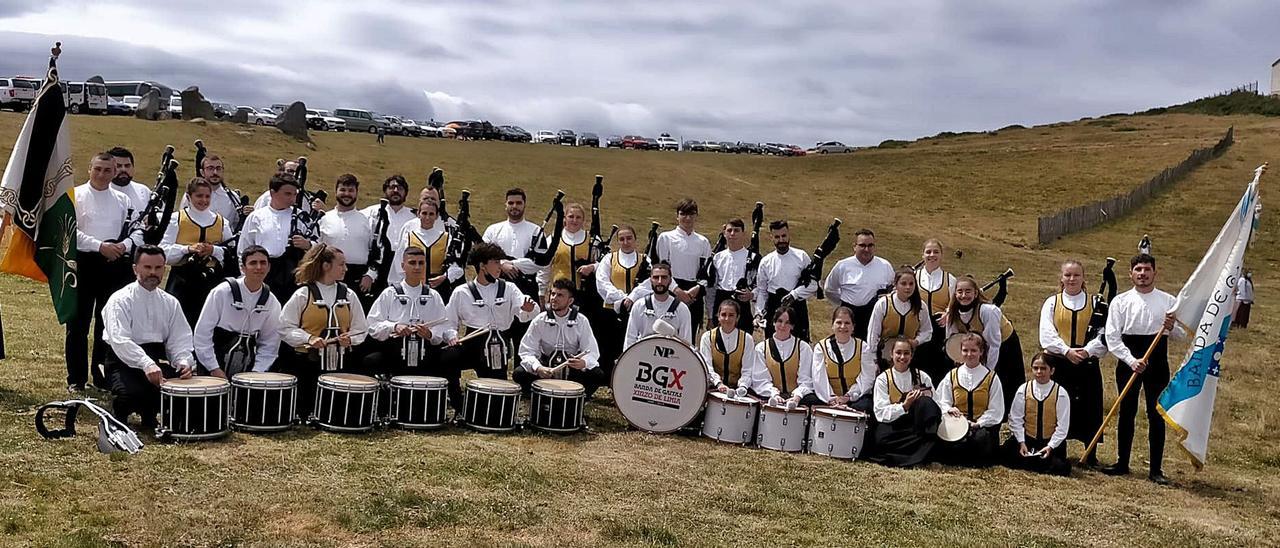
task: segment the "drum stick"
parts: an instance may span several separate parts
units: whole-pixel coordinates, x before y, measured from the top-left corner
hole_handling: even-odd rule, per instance
[[[463,337],[458,339],[459,344],[463,343],[469,340],[489,333],[491,328],[482,328],[467,334]]]
[[[569,360],[567,360],[551,368],[551,375],[557,374],[561,370],[569,364]],[[571,357],[570,359],[580,359],[587,355],[587,352],[584,351]]]
[[[340,337],[335,337],[333,338],[325,339],[323,344],[328,345],[337,343]],[[349,332],[345,334],[352,337],[363,334],[365,333],[364,329],[359,331]]]

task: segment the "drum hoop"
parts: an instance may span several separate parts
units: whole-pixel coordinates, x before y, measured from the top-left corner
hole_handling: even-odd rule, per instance
[[[411,375],[394,376],[389,380],[389,385],[394,388],[413,389],[443,389],[447,387],[447,380],[443,378],[438,377]]]
[[[296,384],[297,380],[296,376],[289,374],[273,372],[259,372],[250,371],[238,373],[233,376],[230,381],[232,385],[243,384],[243,385],[262,384],[291,383]]]
[[[823,417],[839,422],[864,422],[868,420],[867,416],[860,414],[855,414],[858,412],[837,409],[823,408],[815,408],[813,411],[814,418]]]
[[[329,373],[318,376],[317,386],[334,389],[341,392],[352,392],[356,393],[375,392],[378,387],[378,382],[371,377],[367,377],[360,375],[340,373]]]
[[[207,378],[177,379],[167,381],[161,384],[160,391],[162,395],[177,396],[201,396],[226,394],[230,392],[230,384],[225,380],[214,377]],[[209,380],[220,381],[211,383]]]
[[[686,423],[673,428],[660,430],[634,421],[620,410],[617,404],[617,394],[615,393],[615,407],[623,417],[630,425],[638,430],[651,433],[671,433],[686,427],[703,416],[702,410],[707,402],[708,392],[697,390],[692,392],[691,396],[698,399],[695,412]],[[707,368],[706,363],[702,356],[685,341],[676,337],[657,334],[653,334],[637,340],[633,347],[644,341],[659,339],[688,348],[696,360],[705,378]],[[617,379],[623,368],[615,365],[609,379],[609,386],[611,390],[618,384]],[[631,349],[627,348],[619,356],[618,361],[625,357]]]
[[[760,406],[761,413],[769,413],[785,415],[795,414],[798,415],[808,415],[809,412],[807,408],[799,406],[793,409],[788,409],[784,406],[782,406],[765,403]]]
[[[585,397],[585,387],[579,383],[572,381],[567,381],[551,379],[540,379],[532,382],[531,392],[547,396],[564,398]],[[564,384],[565,383],[572,383],[572,385]]]

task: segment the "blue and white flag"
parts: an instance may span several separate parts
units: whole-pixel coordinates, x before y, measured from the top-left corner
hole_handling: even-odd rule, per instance
[[[1179,436],[1182,447],[1198,470],[1206,460],[1211,421],[1221,369],[1221,359],[1230,324],[1236,285],[1241,276],[1243,259],[1255,224],[1256,206],[1258,202],[1258,180],[1264,170],[1264,166],[1255,170],[1255,176],[1205,256],[1179,293],[1172,312],[1191,335],[1192,343],[1181,366],[1159,398],[1158,409],[1166,422]]]

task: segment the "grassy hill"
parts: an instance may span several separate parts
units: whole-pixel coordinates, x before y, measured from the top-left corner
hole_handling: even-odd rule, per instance
[[[1249,258],[1259,291],[1253,327],[1228,344],[1208,468],[1196,474],[1169,441],[1165,466],[1176,487],[1159,488],[1145,480],[1145,419],[1140,419],[1133,478],[1115,479],[1085,470],[1068,479],[1044,478],[998,468],[978,471],[936,467],[906,471],[713,444],[706,440],[631,432],[606,397],[587,411],[596,433],[561,437],[530,434],[491,436],[453,429],[425,435],[391,431],[352,437],[299,429],[282,436],[234,435],[223,442],[188,445],[151,444],[135,458],[107,458],[93,451],[87,434],[66,442],[45,442],[31,429],[35,406],[64,397],[61,338],[43,286],[0,276],[9,357],[0,369],[0,543],[80,546],[157,544],[352,545],[526,544],[543,545],[879,544],[1172,545],[1267,544],[1280,513],[1280,444],[1272,434],[1280,423],[1269,402],[1274,347],[1277,249],[1275,216],[1266,216]],[[847,155],[795,158],[647,152],[396,138],[379,147],[370,135],[320,134],[312,151],[269,128],[73,117],[75,166],[86,166],[91,153],[120,144],[138,155],[139,180],[148,181],[164,144],[175,144],[188,177],[196,137],[226,159],[230,185],[257,196],[279,157],[310,156],[312,185],[329,185],[340,173],[355,173],[364,185],[362,205],[372,200],[386,174],[402,172],[418,190],[432,166],[445,168],[451,205],[463,188],[472,190],[476,224],[499,220],[503,189],[517,184],[530,191],[530,214],[541,216],[556,188],[587,201],[593,174],[605,174],[604,222],[672,225],[671,203],[685,195],[700,200],[704,234],[730,216],[746,216],[755,200],[765,201],[768,218],[790,218],[798,245],[811,250],[833,215],[844,218],[847,236],[863,225],[877,230],[880,252],[896,264],[914,264],[924,238],[939,237],[948,245],[947,269],[987,279],[1011,266],[1016,270],[1006,311],[1019,327],[1028,355],[1033,351],[1038,306],[1056,287],[1057,263],[1068,256],[1083,259],[1093,288],[1104,256],[1129,257],[1144,232],[1153,236],[1164,289],[1172,291],[1187,277],[1258,164],[1273,159],[1280,141],[1280,120],[1266,117],[1169,114],[1102,119],[932,139]],[[1063,206],[1117,194],[1219,139],[1228,126],[1236,126],[1237,145],[1134,215],[1041,248],[1035,246],[1035,217]],[[22,117],[0,112],[0,153],[7,154]],[[825,324],[826,306],[816,306],[815,325]],[[1115,459],[1113,443],[1102,448],[1103,461]],[[1112,379],[1113,359],[1106,359],[1103,378]]]

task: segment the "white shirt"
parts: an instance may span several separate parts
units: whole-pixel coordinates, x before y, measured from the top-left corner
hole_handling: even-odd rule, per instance
[[[561,232],[561,242],[565,245],[579,245],[586,241],[587,237],[587,233],[584,228],[576,232],[570,232],[566,229]],[[537,279],[540,287],[545,288],[549,288],[553,282],[551,278],[551,267],[550,262],[547,266],[541,267],[537,273]],[[589,252],[589,246],[583,246],[579,251],[583,254],[582,258],[586,259]]]
[[[755,310],[759,313],[764,311],[768,296],[782,290],[786,291],[797,301],[807,300],[815,294],[818,286],[818,279],[803,287],[797,287],[801,271],[810,265],[811,260],[807,253],[791,246],[786,254],[780,254],[776,251],[769,253],[761,259],[757,274],[757,285],[755,291]]]
[[[989,347],[983,364],[990,369],[995,370],[1003,337],[1002,333],[1003,315],[1002,310],[994,304],[984,303],[979,308],[980,319],[983,326],[982,335]],[[945,332],[948,337],[965,331],[950,322],[946,322]],[[974,310],[959,313],[961,320],[966,323],[971,323]]]
[[[924,266],[916,270],[916,279],[918,288],[927,292],[931,292],[936,291],[941,288],[943,280],[943,274],[946,274],[947,287],[949,288],[949,294],[944,296],[941,295],[935,296],[935,300],[940,299],[944,299],[944,304],[954,298],[955,290],[957,279],[953,274],[945,273],[944,269],[940,267],[929,273]],[[928,307],[927,301],[925,306]]]
[[[1243,303],[1252,303],[1254,300],[1254,287],[1252,281],[1246,278],[1240,278],[1237,287],[1236,300]]]
[[[253,372],[267,372],[278,356],[280,341],[280,325],[281,305],[265,284],[258,292],[248,291],[242,276],[233,282],[240,286],[242,300],[241,308],[236,308],[230,286],[226,283],[218,284],[209,294],[197,320],[194,335],[194,349],[196,358],[209,370],[219,369],[213,337],[215,327],[238,333],[255,334],[257,344]],[[262,308],[256,308],[262,291],[267,291],[267,299]]]
[[[807,371],[803,370],[798,380],[802,388],[796,392],[802,397],[810,392],[824,402],[828,402],[837,395],[844,395],[855,401],[873,389],[877,372],[874,349],[859,339],[852,337],[845,344],[835,343],[842,357],[847,360],[845,367],[850,372],[857,370],[858,374],[846,394],[837,394],[828,377],[826,362],[827,356],[831,355],[832,361],[837,361],[831,348],[831,338],[824,338],[813,345],[811,355],[811,365]],[[855,363],[850,359],[861,345],[861,363]]]
[[[716,280],[714,280],[716,289],[723,291],[732,291],[736,290],[739,280],[745,278],[747,265],[751,255],[749,250],[744,247],[736,251],[725,249],[713,255],[712,260],[715,270]]]
[[[149,292],[135,281],[111,295],[103,307],[104,339],[122,362],[128,366],[148,372],[160,370],[153,359],[146,354],[140,345],[150,343],[164,343],[166,354],[176,370],[194,366],[192,351],[192,332],[176,298],[158,288]]]
[[[863,306],[870,302],[881,289],[891,287],[893,283],[894,270],[890,262],[878,256],[872,258],[868,264],[862,264],[855,255],[836,262],[823,284],[827,299],[837,306],[842,302],[857,306]]]
[[[692,281],[697,280],[701,261],[711,257],[711,246],[707,238],[695,232],[691,233],[684,232],[682,228],[677,227],[671,230],[659,234],[656,244],[657,256],[671,265],[672,277],[677,280]]]
[[[123,226],[128,220],[128,210],[131,206],[128,197],[111,185],[105,190],[95,190],[88,182],[75,187],[74,192],[77,224],[76,237],[78,251],[99,253],[102,242],[118,239]],[[131,251],[133,242],[127,238],[123,242]]]
[[[429,247],[436,243],[438,239],[444,238],[446,242],[445,248],[447,253],[449,236],[443,222],[437,220],[430,229],[422,229],[420,220],[415,219],[403,226],[400,233],[393,241],[394,257],[388,277],[388,283],[397,283],[404,280],[403,259],[405,249],[409,246],[410,234],[416,235],[425,245]],[[464,271],[446,255],[445,262],[445,273],[448,280],[455,282],[463,278]]]
[[[445,304],[437,291],[422,284],[413,287],[402,281],[384,289],[372,304],[368,315],[369,335],[376,340],[385,341],[391,338],[397,324],[411,324],[432,323],[443,319],[447,322],[431,327],[430,344],[438,346],[455,337],[456,333],[448,324]],[[403,296],[396,293],[397,286],[404,292]]]
[[[175,213],[167,227],[160,244],[165,253],[166,263],[171,265],[176,263],[188,254],[187,244],[175,244],[179,229],[180,214]],[[192,208],[186,210],[192,221],[201,226],[211,227],[216,221],[219,215],[209,210],[200,211]],[[208,241],[215,244],[228,240],[232,237],[231,226],[224,220],[221,234],[205,234]],[[223,264],[226,264],[228,247],[215,245],[213,253],[214,258]]]
[[[1041,347],[1048,353],[1059,355],[1065,355],[1071,347],[1058,331],[1054,319],[1057,295],[1047,297],[1043,304],[1040,315],[1039,337]],[[1083,290],[1075,295],[1068,295],[1065,291],[1061,292],[1063,303],[1068,309],[1078,311],[1084,309],[1091,297]],[[1102,357],[1107,353],[1107,347],[1100,332],[1094,339],[1087,341],[1084,347],[1090,357]],[[1078,315],[1077,321],[1089,322],[1092,316]]]
[[[305,307],[312,301],[308,285],[304,284],[293,293],[282,308],[280,325],[281,337],[285,344],[292,347],[299,347],[307,345],[313,335],[304,330],[300,326],[301,317]],[[351,319],[349,331],[353,347],[363,342],[367,336],[368,324],[363,308],[354,291],[348,286],[347,297]],[[319,299],[331,305],[335,303],[337,292],[337,284],[326,284],[315,282],[320,294]],[[259,210],[255,210],[251,216],[256,214]]]
[[[499,246],[509,256],[513,258],[510,262],[524,275],[533,275],[539,271],[539,267],[533,261],[527,257],[533,239],[540,227],[536,224],[527,220],[522,220],[516,223],[505,220],[486,227],[482,237],[482,241]]]
[[[131,180],[127,185],[117,185],[111,182],[111,187],[123,193],[129,200],[129,205],[133,210],[133,214],[132,218],[136,218],[142,214],[150,200],[151,193],[151,189],[145,185]]]
[[[397,211],[395,206],[388,205],[387,209],[388,219],[388,238],[393,240],[401,227],[407,223],[418,219],[416,211],[409,207],[401,205]],[[375,204],[364,208],[359,211],[369,219],[369,225],[371,231],[376,227],[378,214],[381,204],[376,202]],[[374,239],[378,235],[374,233]]]
[[[366,265],[368,262],[370,247],[374,240],[374,236],[368,217],[358,210],[341,211],[336,209],[326,213],[319,221],[320,242],[336,247],[342,251],[349,265]]]
[[[563,316],[550,311],[543,311],[534,318],[520,343],[518,353],[521,368],[530,373],[537,373],[539,369],[555,366],[559,364],[543,364],[542,358],[561,350],[568,357],[583,352],[587,353],[582,358],[586,364],[586,369],[598,368],[600,354],[596,340],[586,316],[580,313],[574,320],[570,322],[568,310]]]
[[[989,397],[986,411],[975,420],[980,427],[985,428],[998,425],[1003,421],[1005,406],[1002,386],[999,379],[994,372],[984,366],[979,366],[972,368],[962,365],[952,371],[958,371],[957,376],[960,386],[966,390],[971,391],[976,388],[982,382],[986,375],[992,375],[992,383],[989,390]],[[939,380],[937,388],[934,392],[934,398],[940,408],[944,413],[954,408],[958,408],[957,402],[953,401],[953,386],[951,382],[951,374],[947,373]]]
[[[655,295],[634,302],[631,310],[624,341],[624,349],[629,347],[641,338],[654,334],[653,326],[657,319],[663,319],[676,328],[677,332],[676,336],[692,346],[692,332],[689,308],[668,292],[666,300],[661,300]],[[647,310],[646,305],[651,302],[653,310]],[[668,312],[669,307],[673,306],[674,301],[675,310]]]
[[[1009,422],[1009,429],[1015,440],[1021,443],[1025,443],[1026,437],[1025,427],[1026,411],[1026,392],[1028,385],[1033,386],[1033,397],[1037,400],[1042,401],[1049,396],[1049,391],[1056,383],[1051,382],[1042,384],[1037,382],[1033,379],[1021,385],[1017,390],[1010,405]],[[1065,441],[1068,434],[1070,418],[1070,398],[1065,388],[1059,388],[1056,405],[1056,426],[1048,442],[1048,447],[1055,449]]]
[[[1118,294],[1110,303],[1105,331],[1105,338],[1109,351],[1124,364],[1130,365],[1138,359],[1122,341],[1122,335],[1153,335],[1159,332],[1163,325],[1165,314],[1171,310],[1176,301],[1175,297],[1156,288],[1145,294],[1138,292],[1135,288]],[[1181,327],[1176,324],[1170,336],[1182,339],[1185,335]]]
[[[721,331],[720,326],[707,331],[701,334],[698,350],[707,365],[709,385],[713,387],[718,386],[723,381],[717,369],[721,363],[715,359],[721,355],[715,349],[711,338],[713,333]],[[744,341],[746,346],[743,350],[740,377],[737,382],[736,387],[753,388],[752,374],[759,375],[759,371],[765,367],[756,363],[757,355],[754,348],[755,344],[753,336],[747,332]],[[737,350],[740,329],[734,329],[730,332],[722,334],[721,339],[725,352],[731,354]]]
[[[231,195],[230,191],[226,188],[225,184],[221,184],[212,187],[210,204],[208,210],[222,216],[231,226],[233,230],[240,218],[240,204]],[[189,203],[189,198],[184,192],[179,208],[186,208]]]
[[[628,294],[621,289],[614,286],[612,279],[612,260],[616,253],[618,257],[619,266],[629,269],[636,265],[639,255],[635,252],[627,253],[620,250],[606,253],[597,265],[595,278],[597,291],[604,303],[616,309],[620,303],[627,298]],[[648,280],[635,280],[633,291],[643,282]]]
[[[264,247],[271,258],[278,258],[284,253],[288,245],[292,228],[293,208],[276,210],[269,207],[258,208],[249,214],[242,229],[237,249],[237,256],[241,255],[249,246],[256,245]]]
[[[528,322],[537,315],[540,309],[536,303],[531,311],[526,311],[521,308],[528,297],[523,294],[516,285],[501,279],[485,285],[474,282],[463,284],[454,289],[446,310],[446,316],[450,322],[449,327],[458,333],[464,325],[472,329],[489,328],[498,331],[509,329],[514,320]],[[499,284],[505,285],[503,301],[498,303],[496,298]],[[469,289],[474,283],[480,295],[480,305],[473,297]]]
[[[902,403],[889,401],[888,379],[891,375],[894,380],[895,384],[904,395],[916,387],[911,384],[911,370],[900,372],[891,367],[883,373],[877,375],[874,384],[873,404],[875,417],[878,422],[883,423],[892,422],[904,416],[907,412]],[[933,388],[933,383],[927,373],[917,370],[919,385],[926,388]]]
[[[781,391],[774,383],[767,364],[769,338],[756,344],[754,351],[755,357],[751,374],[751,384],[750,388],[758,394],[771,398],[775,396],[781,396]],[[802,397],[806,393],[800,391],[802,380],[806,375],[805,371],[811,368],[812,360],[812,348],[806,343],[793,336],[784,341],[771,337],[783,362],[790,360],[796,352],[800,352],[797,367],[797,384],[792,389],[791,395]]]
[[[888,312],[888,299],[881,297],[877,301],[872,310],[867,329],[867,339],[870,348],[878,350],[882,334],[883,322]],[[922,303],[920,308],[916,313],[919,326],[918,332],[914,339],[917,345],[923,344],[930,341],[933,330],[930,312],[927,304]],[[910,302],[899,301],[896,291],[890,293],[895,311],[902,314],[908,314],[910,310]]]

